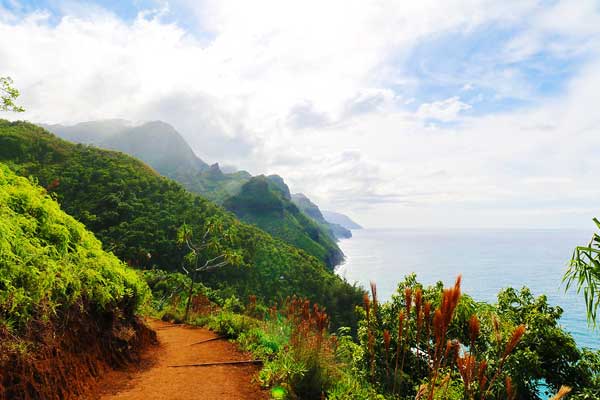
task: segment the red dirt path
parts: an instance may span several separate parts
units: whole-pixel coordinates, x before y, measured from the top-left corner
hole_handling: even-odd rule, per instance
[[[206,339],[216,337],[214,333],[202,328],[195,328],[187,326],[176,326],[160,321],[150,321],[150,326],[156,331],[160,345],[147,350],[139,367],[126,371],[113,371],[97,384],[99,389],[92,398],[104,400],[136,400],[161,399],[176,400],[180,399],[225,400],[248,400],[269,399],[269,394],[252,381],[259,367],[251,365],[229,365],[202,367],[173,368],[168,366],[195,363],[246,360],[253,358],[238,351],[235,345],[224,340],[216,340],[196,345],[190,344]]]

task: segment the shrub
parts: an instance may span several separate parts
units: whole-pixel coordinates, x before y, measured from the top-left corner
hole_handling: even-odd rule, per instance
[[[79,302],[86,302],[98,310],[120,309],[125,315],[132,315],[149,297],[148,287],[133,270],[128,268],[112,254],[104,252],[100,242],[77,221],[63,212],[55,201],[46,194],[45,190],[34,185],[26,179],[15,175],[0,162],[0,329],[4,328],[18,335],[32,318],[46,319]]]

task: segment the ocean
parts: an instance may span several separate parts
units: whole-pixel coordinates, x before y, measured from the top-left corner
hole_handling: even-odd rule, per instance
[[[441,280],[446,285],[452,285],[458,274],[462,274],[462,291],[479,301],[495,302],[498,291],[507,287],[520,288],[527,285],[535,295],[546,294],[550,305],[559,305],[564,311],[560,324],[573,335],[579,346],[600,349],[600,333],[588,327],[583,297],[571,290],[566,294],[562,279],[575,246],[587,244],[593,232],[573,230],[443,230],[409,229],[364,229],[353,231],[353,238],[341,240],[339,244],[346,256],[346,262],[337,268],[336,272],[351,282],[357,282],[367,289],[371,280],[376,282],[379,296],[382,301],[389,298],[405,275],[415,272],[419,281],[427,286]]]

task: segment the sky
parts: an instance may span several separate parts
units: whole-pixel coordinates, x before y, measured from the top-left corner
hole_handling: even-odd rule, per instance
[[[421,1],[343,0],[314,1],[258,0],[90,1],[50,0],[32,1],[0,0],[0,76],[11,76],[21,93],[20,104],[28,110],[23,114],[0,114],[3,118],[66,124],[106,118],[121,118],[137,121],[162,120],[176,127],[203,161],[238,167],[254,174],[280,174],[294,192],[303,192],[323,208],[343,212],[367,227],[408,228],[577,228],[593,230],[592,216],[600,216],[600,185],[596,185],[600,162],[600,1],[465,0]]]

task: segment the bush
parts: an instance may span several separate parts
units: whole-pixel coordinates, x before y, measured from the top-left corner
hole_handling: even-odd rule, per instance
[[[228,311],[223,311],[209,318],[205,326],[218,333],[229,338],[235,338],[239,337],[241,333],[246,332],[250,330],[258,325],[258,321],[250,317]]]
[[[117,309],[126,316],[132,316],[149,297],[149,288],[136,274],[113,255],[102,250],[101,243],[80,223],[63,212],[57,203],[46,194],[45,190],[14,174],[0,162],[0,330],[4,328],[18,335],[32,318],[46,319],[79,302],[88,303],[99,311]]]

